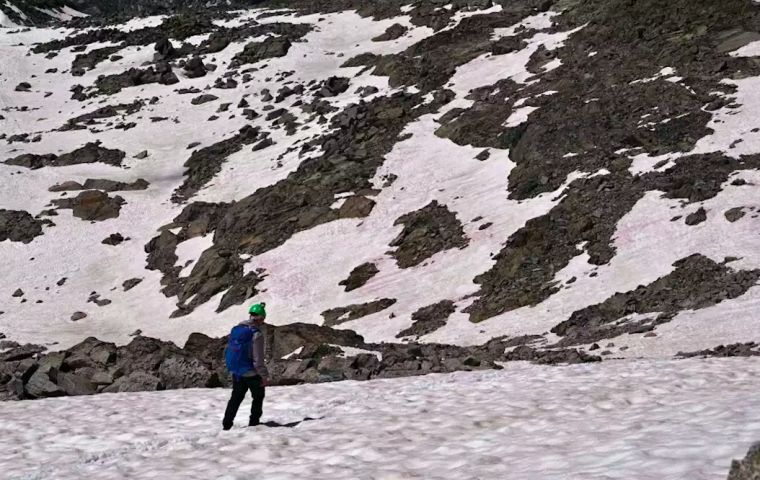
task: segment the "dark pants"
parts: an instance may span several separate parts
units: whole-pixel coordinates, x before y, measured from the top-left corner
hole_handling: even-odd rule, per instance
[[[261,376],[254,376],[252,377],[243,377],[237,378],[233,377],[233,384],[231,397],[227,405],[223,421],[223,427],[227,429],[231,428],[238,410],[245,397],[247,391],[250,390],[252,398],[251,414],[249,420],[249,425],[258,425],[262,412],[262,407],[265,394],[265,388],[261,383]]]

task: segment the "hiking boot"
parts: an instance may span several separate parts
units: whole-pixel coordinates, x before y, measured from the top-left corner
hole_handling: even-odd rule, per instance
[[[248,426],[250,427],[257,426],[261,423],[260,422],[258,419],[250,419],[249,422]]]
[[[223,424],[223,430],[225,430],[226,431],[231,429],[232,428],[232,424]]]

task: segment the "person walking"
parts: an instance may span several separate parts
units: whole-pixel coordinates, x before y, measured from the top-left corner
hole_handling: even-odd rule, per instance
[[[265,303],[259,303],[251,306],[249,310],[249,318],[232,328],[225,352],[225,360],[227,368],[232,375],[233,382],[231,395],[226,408],[222,424],[225,431],[232,428],[236,414],[245,397],[247,391],[251,391],[252,403],[248,426],[257,426],[260,422],[264,398],[269,375],[265,361],[265,338],[260,329],[266,318]]]

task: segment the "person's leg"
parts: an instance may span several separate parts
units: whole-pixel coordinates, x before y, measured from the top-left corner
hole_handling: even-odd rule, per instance
[[[259,424],[262,413],[263,403],[265,395],[265,388],[261,383],[261,376],[250,377],[249,386],[252,396],[251,414],[249,420],[249,426],[254,426]]]
[[[244,378],[236,379],[233,376],[233,384],[231,396],[226,408],[223,423],[223,429],[228,430],[233,426],[234,419],[241,404],[245,397],[247,386]]]

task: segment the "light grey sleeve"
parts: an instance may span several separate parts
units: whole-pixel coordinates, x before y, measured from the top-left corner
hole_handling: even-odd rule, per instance
[[[257,374],[261,376],[264,380],[270,376],[266,365],[265,354],[265,336],[260,332],[255,332],[252,343],[252,356]]]

